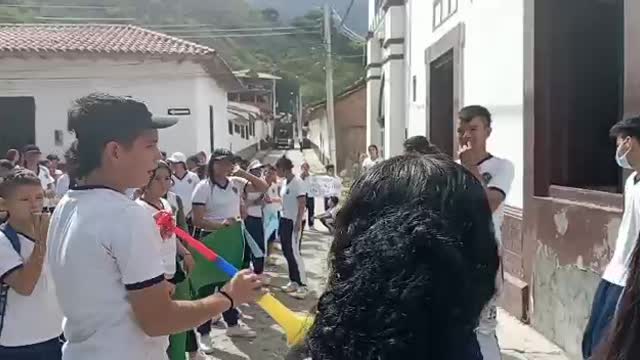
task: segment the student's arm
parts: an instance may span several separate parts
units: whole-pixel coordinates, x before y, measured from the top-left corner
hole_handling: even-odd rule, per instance
[[[268,190],[268,185],[264,179],[255,176],[250,173],[240,169],[233,175],[242,178],[248,181],[248,185],[247,183],[245,189],[248,192],[264,192]]]
[[[205,205],[194,203],[192,209],[194,226],[206,230],[218,230],[226,227],[232,224],[226,220],[219,222],[205,219],[205,215],[206,211]]]
[[[197,301],[172,301],[166,287],[158,244],[162,241],[155,223],[141,209],[128,209],[128,214],[137,226],[133,228],[122,229],[113,235],[110,249],[121,273],[123,284],[128,292],[128,299],[140,328],[149,336],[164,336],[182,332],[199,325],[230,308],[231,301],[219,293]],[[237,275],[224,289],[233,300],[234,305],[256,300],[262,293],[262,284],[257,276],[249,271],[244,271]]]
[[[29,258],[24,261],[18,253],[13,248],[8,239],[0,239],[0,275],[0,281],[8,285],[19,294],[23,296],[30,296],[35,288],[41,274],[46,253],[46,237],[49,220],[48,214],[34,215],[34,223],[36,231],[34,248]]]
[[[186,220],[186,216],[184,212],[184,208],[182,199],[179,195],[175,194],[178,208],[176,212],[176,225],[182,229],[187,231],[188,227]]]
[[[298,208],[295,225],[295,231],[297,235],[301,231],[301,227],[304,216],[306,209],[306,190],[304,186],[300,180],[292,191],[297,195],[297,206]]]

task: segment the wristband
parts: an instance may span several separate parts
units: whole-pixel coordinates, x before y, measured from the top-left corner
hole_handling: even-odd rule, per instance
[[[222,295],[227,298],[230,302],[230,306],[228,310],[226,311],[232,310],[235,306],[234,307],[234,302],[232,298],[226,291],[222,290],[221,289],[218,293]]]

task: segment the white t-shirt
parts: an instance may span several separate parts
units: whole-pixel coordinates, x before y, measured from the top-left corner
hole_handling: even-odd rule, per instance
[[[59,178],[56,184],[56,195],[58,199],[62,198],[66,193],[69,189],[70,185],[70,178],[68,174],[64,174],[59,177]]]
[[[364,171],[368,171],[370,169],[374,166],[382,161],[382,158],[378,157],[377,159],[373,160],[369,157],[367,157],[364,161],[363,159],[362,167]]]
[[[298,176],[294,176],[290,181],[283,181],[280,193],[280,197],[282,198],[282,217],[296,222],[298,213],[298,197],[306,197],[307,190],[302,180]]]
[[[65,316],[64,333],[68,341],[63,348],[63,360],[165,360],[169,337],[150,337],[143,332],[134,316],[131,305],[127,300],[127,291],[143,289],[165,281],[159,246],[162,240],[156,224],[148,211],[123,194],[109,188],[84,186],[69,191],[61,200],[53,214],[49,230],[48,259],[52,275],[56,285],[56,294]]]
[[[55,338],[62,334],[62,326],[63,316],[56,298],[53,280],[47,268],[46,258],[42,271],[34,289],[30,296],[22,296],[9,287],[3,328],[0,334],[0,345],[14,347],[41,343]],[[22,267],[25,261],[29,259],[35,245],[33,240],[22,234],[18,234],[21,246],[20,255],[14,250],[8,238],[0,231],[0,280],[4,279],[11,272]]]
[[[211,179],[202,180],[197,186],[192,197],[192,205],[205,205],[205,219],[211,221],[220,221],[231,218],[240,218],[240,209],[241,199],[248,181],[245,179],[237,177],[227,177],[227,184],[217,184]]]
[[[640,230],[640,182],[636,182],[635,178],[638,174],[635,172],[625,181],[624,202],[624,211],[618,232],[614,254],[603,274],[603,279],[616,285],[624,287],[626,284],[630,262]]]
[[[190,217],[191,215],[192,206],[191,201],[194,191],[200,180],[197,174],[187,171],[185,175],[180,179],[174,175],[172,176],[174,184],[170,190],[180,197],[183,203],[183,208],[185,217]]]
[[[40,181],[42,188],[46,191],[50,185],[55,185],[55,180],[50,174],[49,170],[43,166],[39,166],[38,169],[37,175]],[[43,206],[47,208],[55,206],[56,203],[54,199],[50,199],[45,197]]]
[[[261,204],[257,204],[259,205],[251,205],[247,206],[247,215],[250,216],[260,218],[262,217],[262,211],[263,205]],[[248,192],[247,195],[246,203],[248,204],[252,203],[261,198],[264,194],[265,193],[257,192]]]
[[[175,234],[171,238],[162,240],[160,244],[160,252],[165,275],[166,279],[170,279],[174,277],[176,270],[177,241]],[[162,208],[159,209],[152,204],[141,198],[140,198],[135,201],[150,213],[152,218],[158,211],[165,211],[171,213],[173,216],[173,210],[169,201],[161,198]]]
[[[301,174],[300,177],[300,178],[303,183],[305,187],[307,196],[310,196],[311,180],[312,176],[310,174],[305,178],[303,178]]]
[[[514,177],[514,166],[509,160],[492,156],[490,156],[478,164],[478,169],[483,179],[484,184],[487,188],[499,191],[506,197],[508,195],[511,188]],[[492,215],[495,233],[500,249],[502,246],[501,226],[503,222],[504,214],[504,200],[498,208],[494,211]]]
[[[274,182],[276,183],[271,184],[268,189],[266,193],[266,195],[270,197],[272,199],[281,197],[280,196],[280,183],[278,182]],[[278,212],[282,211],[282,204],[283,203],[280,202],[276,203],[271,203],[265,204],[264,212]]]

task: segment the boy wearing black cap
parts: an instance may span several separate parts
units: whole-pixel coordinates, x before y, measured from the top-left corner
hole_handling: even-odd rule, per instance
[[[238,304],[254,300],[262,294],[262,284],[258,277],[248,271],[241,272],[221,292],[197,301],[172,301],[165,279],[158,247],[163,240],[154,220],[147,211],[124,195],[125,189],[143,187],[160,158],[157,130],[172,126],[177,120],[153,118],[145,105],[132,99],[101,94],[93,94],[76,101],[68,116],[68,128],[75,132],[77,139],[69,150],[71,176],[84,178],[84,185],[71,190],[62,198],[51,219],[48,259],[62,310],[67,319],[64,325],[64,331],[67,341],[63,350],[63,360],[93,359],[148,360],[167,359],[168,334],[179,333],[196,326]]]

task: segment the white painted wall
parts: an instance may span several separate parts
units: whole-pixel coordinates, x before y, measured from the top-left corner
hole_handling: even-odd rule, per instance
[[[325,111],[316,112],[315,117],[309,118],[308,125],[309,130],[308,133],[308,137],[310,141],[318,146],[320,152],[324,154],[327,158],[329,155],[328,130],[326,125],[328,120]]]
[[[160,132],[160,148],[169,153],[176,151],[192,154],[202,150],[209,151],[209,104],[214,105],[216,124],[216,134],[226,134],[226,112],[227,94],[203,70],[200,65],[190,62],[133,61],[41,59],[1,59],[0,64],[0,96],[31,96],[35,98],[36,110],[36,142],[44,152],[62,154],[74,139],[74,135],[67,132],[67,111],[74,99],[96,91],[125,96],[131,96],[146,103],[152,114],[166,116],[169,108],[191,108],[191,116],[181,116],[178,125]],[[54,130],[64,130],[64,142],[62,146],[56,146],[54,142]]]
[[[485,0],[479,1],[459,0],[459,12],[434,32],[432,30],[432,3],[419,0],[410,0],[410,15],[412,19],[408,23],[411,39],[409,43],[407,80],[409,84],[408,98],[412,95],[411,85],[413,76],[417,76],[417,98],[415,102],[410,99],[408,109],[408,136],[426,134],[426,67],[424,57],[425,50],[460,22],[465,23],[465,43],[463,51],[462,105],[480,104],[487,107],[493,114],[493,133],[489,140],[488,150],[495,155],[511,160],[515,166],[515,177],[511,191],[506,201],[509,205],[521,208],[523,199],[523,23],[523,0]]]

